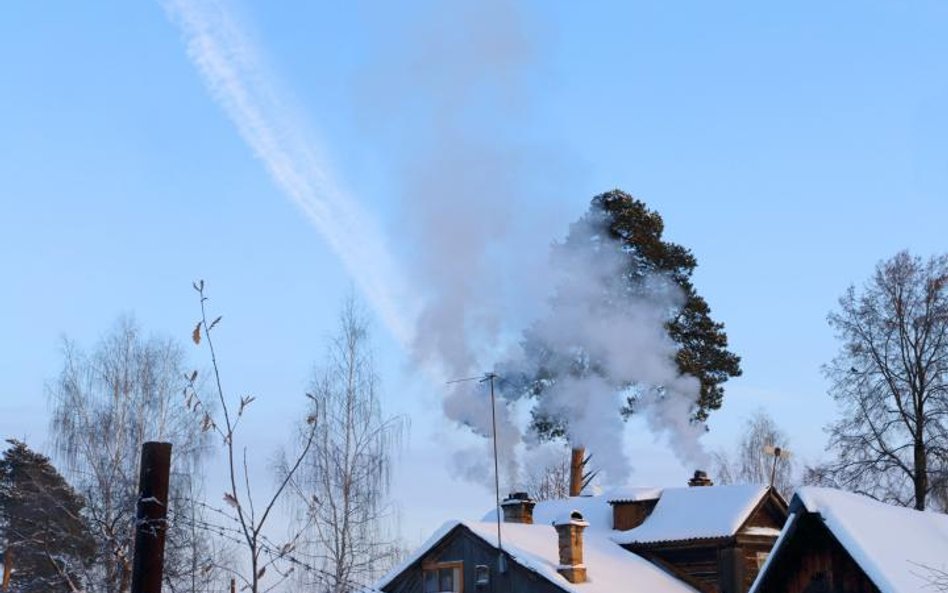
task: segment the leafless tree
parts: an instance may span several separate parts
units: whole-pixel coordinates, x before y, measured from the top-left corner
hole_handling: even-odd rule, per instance
[[[246,447],[237,447],[237,429],[248,407],[257,398],[248,395],[233,399],[226,395],[221,380],[221,370],[213,342],[213,334],[222,317],[208,320],[207,300],[202,279],[193,285],[199,296],[201,315],[191,334],[195,345],[206,344],[211,362],[213,394],[219,407],[215,412],[202,397],[197,382],[198,371],[190,372],[185,393],[186,407],[199,417],[202,429],[217,435],[222,440],[229,486],[223,496],[224,508],[202,503],[201,507],[217,516],[191,524],[238,546],[244,554],[235,565],[216,563],[215,567],[230,574],[239,581],[241,590],[260,593],[274,589],[303,563],[293,555],[303,529],[279,542],[267,534],[268,523],[274,511],[316,440],[318,424],[315,412],[306,418],[299,449],[281,473],[276,488],[259,504],[254,498],[254,490],[259,488],[259,480],[252,475],[248,464]]]
[[[545,465],[532,465],[524,470],[524,480],[523,485],[526,492],[536,501],[563,499],[569,497],[570,471],[570,450],[564,447],[561,455]]]
[[[177,485],[170,494],[169,515],[169,534],[165,546],[164,584],[171,593],[223,593],[230,590],[225,581],[233,565],[231,560],[234,555],[232,547],[226,539],[213,537],[213,530],[209,531],[211,513],[204,502],[204,488],[190,479],[190,475],[176,471],[171,474],[171,483]],[[204,471],[193,467],[190,471]]]
[[[736,450],[736,454],[731,455],[724,451],[719,451],[714,454],[714,477],[719,483],[726,484],[737,483],[770,484],[772,472],[774,488],[786,498],[792,495],[795,484],[795,466],[792,458],[777,459],[775,467],[775,456],[765,451],[765,447],[779,447],[784,450],[789,450],[789,438],[766,412],[759,410],[747,419],[742,436]]]
[[[925,259],[902,252],[878,264],[874,274],[860,291],[851,286],[839,301],[839,308],[827,317],[842,344],[838,355],[824,369],[831,383],[830,392],[840,407],[842,419],[828,427],[830,448],[837,458],[814,473],[838,485],[886,501],[921,509],[930,506],[930,495],[944,485],[948,474],[948,254]]]
[[[52,410],[51,430],[56,450],[65,461],[70,479],[88,503],[85,509],[99,550],[90,588],[108,593],[122,593],[129,589],[130,583],[140,444],[149,440],[171,441],[175,445],[174,470],[191,478],[201,474],[192,470],[200,463],[205,442],[198,421],[180,407],[179,400],[184,381],[183,351],[172,339],[145,336],[132,318],[121,318],[91,353],[86,353],[72,341],[64,340],[64,364],[58,380],[48,387]],[[172,524],[167,537],[181,549],[202,545],[190,537],[186,530],[178,529]],[[184,482],[176,481],[172,491],[174,510],[184,512],[188,502],[178,495]],[[185,566],[174,566],[183,575],[186,571]]]
[[[916,567],[912,572],[918,578],[921,589],[938,592],[948,592],[948,563],[938,567],[911,561],[909,562]]]
[[[302,470],[294,483],[298,512],[309,526],[301,543],[302,552],[314,559],[314,570],[302,574],[305,585],[334,593],[346,593],[359,590],[377,578],[393,564],[397,546],[392,527],[393,511],[388,500],[393,455],[407,427],[407,420],[398,416],[384,416],[380,405],[379,380],[373,359],[368,322],[352,296],[343,305],[337,333],[330,343],[324,364],[316,370],[312,385],[313,402],[310,413],[321,419],[315,431],[315,443],[304,460]],[[304,433],[304,440],[312,437]]]

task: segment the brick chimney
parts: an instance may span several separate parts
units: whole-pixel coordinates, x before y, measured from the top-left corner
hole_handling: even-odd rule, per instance
[[[568,515],[557,520],[554,525],[558,535],[559,557],[559,565],[556,571],[572,583],[584,583],[587,579],[586,569],[583,559],[583,531],[588,525],[580,512],[574,510]]]
[[[533,510],[536,503],[530,497],[528,493],[524,492],[509,493],[507,498],[501,502],[501,506],[504,517],[504,522],[510,523],[533,524]]]
[[[690,487],[700,487],[713,486],[713,482],[705,471],[701,470],[695,470],[693,477],[687,482]]]

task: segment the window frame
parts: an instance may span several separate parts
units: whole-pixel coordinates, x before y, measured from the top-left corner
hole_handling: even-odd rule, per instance
[[[454,591],[450,593],[464,593],[464,574],[463,561],[459,560],[455,561],[431,562],[424,562],[422,565],[422,592],[424,590],[427,573],[435,572],[436,578],[439,570],[453,569]]]

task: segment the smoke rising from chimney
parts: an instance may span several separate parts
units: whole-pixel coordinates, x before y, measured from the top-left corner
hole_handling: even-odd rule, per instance
[[[698,462],[705,459],[698,439],[704,431],[703,425],[689,422],[700,387],[696,378],[680,375],[675,359],[677,348],[664,326],[671,313],[681,307],[684,296],[673,282],[659,275],[645,275],[630,282],[630,256],[618,243],[606,237],[600,221],[591,216],[573,225],[568,239],[554,248],[550,271],[555,283],[554,295],[547,305],[545,313],[528,328],[525,342],[529,349],[518,358],[501,364],[498,372],[513,377],[547,377],[534,410],[540,416],[565,421],[566,436],[572,446],[589,448],[592,453],[600,452],[595,461],[608,483],[625,483],[631,467],[623,452],[624,425],[618,412],[630,395],[634,400],[634,412],[644,416],[653,433],[669,435],[669,442],[683,461]],[[523,397],[524,389],[516,386],[504,392],[509,397]]]
[[[529,77],[537,56],[529,30],[517,3],[504,0],[430,4],[414,30],[385,32],[395,36],[388,51],[366,78],[368,118],[392,129],[396,187],[400,188],[403,217],[398,231],[408,243],[405,259],[412,284],[421,288],[423,302],[414,332],[413,353],[417,364],[436,367],[445,378],[469,377],[495,368],[502,375],[535,373],[535,362],[519,345],[525,328],[556,351],[571,352],[597,362],[598,372],[566,373],[535,402],[538,413],[569,419],[567,437],[572,444],[589,446],[598,467],[611,484],[627,480],[631,464],[622,456],[625,426],[619,412],[631,390],[635,390],[637,410],[655,433],[665,433],[684,461],[694,462],[703,456],[698,439],[704,428],[689,422],[698,393],[698,381],[679,374],[674,359],[676,348],[664,329],[669,313],[683,301],[675,284],[660,277],[645,277],[636,284],[638,294],[628,294],[628,283],[620,283],[629,261],[621,249],[590,226],[587,238],[599,240],[598,252],[585,245],[558,245],[556,257],[549,258],[550,229],[563,229],[566,221],[550,215],[538,189],[557,167],[548,151],[521,139],[530,105]],[[498,440],[508,485],[519,482],[518,455],[537,442],[526,428],[519,394],[505,393],[498,410]],[[447,417],[483,437],[491,436],[489,400],[481,387],[464,383],[448,387],[442,406]],[[491,475],[486,438],[482,446],[454,453],[455,472],[482,483]],[[412,141],[412,151],[394,150],[407,133]],[[614,297],[611,306],[603,305],[603,295]]]
[[[445,380],[472,376],[491,370],[499,352],[514,345],[525,313],[517,308],[536,302],[544,291],[541,282],[525,281],[532,261],[543,262],[548,241],[551,215],[533,206],[538,187],[546,184],[547,154],[526,140],[529,95],[527,76],[535,54],[519,4],[506,0],[471,0],[452,3],[426,3],[415,26],[408,30],[383,29],[389,45],[366,75],[362,104],[375,133],[391,133],[391,157],[401,205],[399,227],[409,283],[420,288],[422,303],[413,334],[412,353],[417,366],[434,367]],[[445,416],[485,437],[491,434],[490,410],[484,387],[465,383],[447,387],[443,405]],[[498,439],[507,482],[515,482],[517,473],[515,449],[523,437],[511,409],[498,404]],[[473,449],[455,453],[456,472],[479,481],[490,475],[486,443],[480,443]],[[397,149],[410,137],[411,151]],[[476,117],[489,112],[490,118]]]
[[[300,118],[291,110],[225,4],[214,0],[198,3],[167,0],[164,5],[185,36],[191,57],[210,89],[283,192],[295,202],[343,261],[377,313],[401,342],[409,344],[417,363],[444,379],[475,375],[497,366],[500,372],[528,373],[534,362],[517,344],[525,327],[561,351],[573,351],[598,362],[601,373],[565,374],[537,403],[540,412],[569,418],[568,439],[607,454],[594,457],[610,483],[626,479],[630,464],[621,456],[624,426],[618,414],[628,388],[637,390],[636,410],[689,461],[701,460],[700,426],[687,422],[697,393],[697,381],[679,376],[673,360],[674,348],[663,328],[665,316],[681,297],[670,283],[659,277],[642,279],[640,293],[623,300],[623,307],[602,307],[601,296],[619,289],[613,283],[623,264],[617,247],[602,239],[598,256],[562,245],[559,259],[548,259],[549,241],[571,216],[554,205],[563,190],[556,175],[566,161],[542,147],[526,123],[530,113],[529,77],[537,56],[532,39],[550,40],[553,35],[527,30],[543,25],[525,19],[513,0],[488,0],[429,4],[414,30],[395,31],[391,51],[367,73],[362,102],[367,122],[384,123],[393,132],[388,152],[400,198],[402,222],[387,244],[363,207],[336,183],[318,146],[300,132]],[[491,435],[488,399],[478,387],[463,383],[449,390],[443,402],[445,416],[483,436]],[[508,484],[518,481],[517,455],[530,441],[517,399],[511,398],[498,408],[498,438]],[[456,471],[479,482],[489,475],[487,440],[482,448],[456,452]],[[390,246],[398,243],[407,251],[392,256]],[[405,137],[411,138],[411,150],[399,150]]]

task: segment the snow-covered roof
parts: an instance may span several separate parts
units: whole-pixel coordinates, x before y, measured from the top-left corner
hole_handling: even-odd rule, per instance
[[[602,530],[611,530],[613,525],[613,516],[611,507],[604,496],[586,496],[572,497],[565,499],[540,501],[534,506],[533,517],[534,524],[551,525],[564,515],[567,515],[574,510],[579,511],[583,516],[585,521],[589,523],[589,529]],[[481,522],[494,522],[496,518],[496,510],[491,510],[482,517]]]
[[[609,539],[609,531],[598,530],[591,527],[584,532],[584,564],[587,569],[587,582],[572,584],[556,571],[559,564],[558,538],[555,528],[549,524],[525,524],[503,523],[502,528],[503,548],[515,562],[543,577],[569,593],[614,593],[619,590],[634,593],[698,593],[694,589],[641,557],[625,550]],[[463,526],[490,546],[497,547],[496,522],[484,522],[450,521],[444,525],[407,559],[377,583],[376,587],[381,588],[418,561],[456,527]]]
[[[791,520],[803,510],[820,515],[825,525],[882,593],[916,593],[925,589],[931,577],[930,570],[948,571],[948,515],[905,508],[882,503],[864,496],[829,488],[805,487],[797,491],[791,504]],[[782,535],[770,557],[775,558],[784,539]],[[768,567],[768,561],[754,587],[758,586]],[[783,529],[786,535],[791,522]]]
[[[628,486],[624,487],[620,487],[608,490],[601,495],[608,503],[634,502],[659,499],[663,490],[662,488],[648,487],[635,487]]]
[[[613,540],[622,544],[645,543],[726,537],[734,535],[766,494],[768,489],[762,485],[723,485],[725,486],[664,488],[658,502],[649,517],[640,526],[613,535]]]

